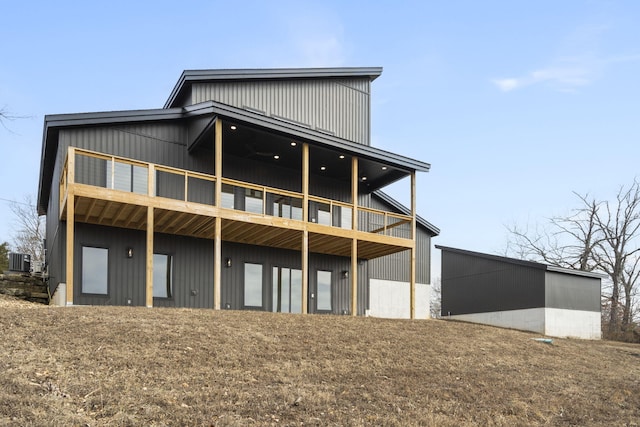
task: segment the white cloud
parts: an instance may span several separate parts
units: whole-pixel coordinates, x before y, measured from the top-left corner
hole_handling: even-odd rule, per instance
[[[513,77],[493,79],[492,83],[498,87],[502,92],[507,92],[538,84],[544,83],[550,85],[557,90],[571,92],[576,90],[580,87],[591,84],[598,79],[607,67],[615,63],[638,61],[640,60],[640,55],[622,55],[605,58],[600,58],[586,55],[582,57],[564,58],[544,68],[532,71],[524,75],[517,77]]]

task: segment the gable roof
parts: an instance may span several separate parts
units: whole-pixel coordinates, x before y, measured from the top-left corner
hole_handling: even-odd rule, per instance
[[[314,78],[334,78],[365,77],[372,81],[382,74],[382,67],[341,67],[339,68],[289,68],[267,69],[220,69],[198,70],[184,70],[164,106],[164,108],[171,108],[185,91],[194,83],[222,81],[272,80]]]

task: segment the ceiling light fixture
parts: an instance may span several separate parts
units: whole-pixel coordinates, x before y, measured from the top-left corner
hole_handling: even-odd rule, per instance
[[[344,155],[340,155],[339,157],[340,159],[344,159],[346,157]]]
[[[366,175],[365,177],[364,175],[361,179],[362,181],[366,181],[367,179]]]
[[[387,170],[387,167],[386,166],[382,166],[381,170],[382,169],[383,170]]]
[[[321,170],[323,171],[326,170],[326,166],[321,166],[320,169]]]
[[[293,147],[294,147],[298,144],[296,142],[292,142],[289,144]]]
[[[274,155],[273,158],[277,160],[281,157],[278,155]]]
[[[238,128],[234,125],[231,125],[230,128],[231,130],[235,130]]]

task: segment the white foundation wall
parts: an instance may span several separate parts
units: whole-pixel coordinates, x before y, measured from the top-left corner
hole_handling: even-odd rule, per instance
[[[550,336],[559,337],[566,337],[597,340],[601,338],[601,314],[598,312],[549,308],[545,308],[545,334]]]
[[[563,338],[597,339],[601,339],[601,318],[599,312],[595,312],[549,308],[528,309],[446,316],[445,319],[450,319],[501,327],[534,332],[549,336]]]
[[[367,310],[367,316],[386,318],[399,318],[410,319],[410,284],[406,282],[393,281],[376,279],[371,279],[369,283],[369,310]],[[429,318],[430,309],[430,286],[426,284],[416,284],[416,294],[415,311],[416,319],[425,319]]]
[[[534,308],[532,309],[513,310],[493,312],[446,316],[442,318],[446,319],[451,319],[502,327],[534,332],[544,334],[545,330],[545,308]]]
[[[65,306],[66,304],[66,284],[64,283],[59,283],[51,298],[51,305],[58,306]]]

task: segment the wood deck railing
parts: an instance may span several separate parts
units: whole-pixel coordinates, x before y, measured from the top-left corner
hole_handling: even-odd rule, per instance
[[[220,201],[215,198],[215,184],[218,177],[202,173],[70,147],[63,168],[60,181],[60,206],[61,212],[66,200],[68,186],[75,183],[84,184],[115,190],[214,206],[225,209],[243,210],[252,213],[314,223],[351,230],[354,207],[358,218],[358,231],[402,238],[412,239],[411,224],[412,216],[404,215],[313,195],[308,195],[309,205],[308,218],[302,218],[304,194],[287,190],[225,178],[221,178],[222,190]],[[236,206],[237,193],[243,193],[244,206]],[[73,164],[73,168],[69,168],[69,164]]]

